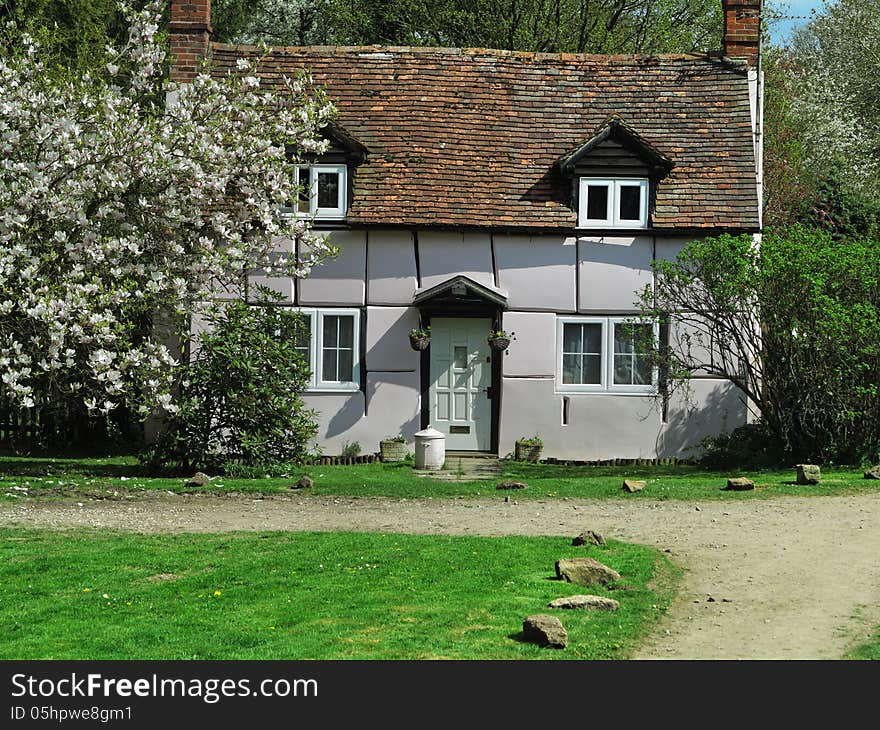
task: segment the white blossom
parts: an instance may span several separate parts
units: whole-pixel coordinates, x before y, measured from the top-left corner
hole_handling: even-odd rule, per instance
[[[309,77],[283,79],[277,92],[260,87],[258,56],[241,62],[234,73],[218,78],[202,72],[190,84],[170,84],[160,76],[165,52],[156,40],[163,3],[153,0],[141,12],[124,7],[130,26],[128,41],[120,48],[107,47],[99,72],[75,78],[46,72],[42,47],[32,38],[20,33],[0,63],[0,389],[23,408],[33,407],[35,389],[76,395],[91,414],[108,414],[125,403],[145,417],[155,408],[174,412],[172,390],[177,362],[165,343],[173,335],[187,333],[186,316],[209,306],[214,293],[237,282],[248,271],[272,265],[271,255],[278,236],[297,239],[308,256],[274,261],[278,275],[301,277],[334,251],[325,238],[311,234],[310,221],[279,213],[296,192],[294,170],[302,153],[327,149],[319,131],[334,113],[323,94],[313,89]],[[166,318],[170,326],[145,330],[143,323]]]

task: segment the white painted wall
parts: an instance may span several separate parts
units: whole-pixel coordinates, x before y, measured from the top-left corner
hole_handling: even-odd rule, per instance
[[[747,420],[740,392],[722,380],[693,379],[688,401],[679,393],[670,401],[665,424],[658,403],[644,396],[602,393],[560,394],[556,392],[556,314],[587,313],[632,313],[635,292],[651,281],[651,259],[656,246],[657,258],[672,259],[692,237],[589,237],[495,235],[493,252],[499,280],[493,276],[492,240],[489,235],[423,231],[418,233],[422,287],[431,287],[456,274],[464,274],[488,286],[497,286],[509,292],[510,310],[504,313],[502,326],[516,335],[502,361],[500,454],[511,452],[516,438],[537,434],[545,441],[544,455],[566,459],[648,458],[695,455],[689,449],[707,435],[727,430]],[[325,454],[339,454],[346,442],[359,442],[363,453],[377,452],[380,439],[403,432],[409,441],[420,427],[420,355],[409,347],[408,332],[418,324],[418,310],[410,306],[417,285],[414,235],[407,231],[371,231],[338,231],[330,237],[341,249],[340,258],[317,267],[308,278],[298,283],[302,306],[364,306],[366,393],[308,393],[305,402],[320,412],[319,442]],[[271,282],[292,299],[294,282]],[[563,399],[568,398],[568,425],[562,425]]]
[[[367,304],[382,305],[409,305],[412,301],[413,292],[417,289],[417,277],[413,235],[410,231],[370,230],[368,237],[367,272],[368,279],[367,294]]]
[[[556,315],[552,313],[514,312],[510,311],[503,314],[503,328],[516,334],[503,358],[503,375],[516,377],[536,376],[554,377],[556,368]]]
[[[637,296],[636,292],[640,291],[653,280],[651,265],[653,254],[653,242],[650,236],[626,237],[604,237],[579,239],[579,265],[580,269],[578,306],[581,312],[632,311]]]
[[[317,439],[324,453],[331,455],[340,454],[346,443],[360,443],[362,454],[378,453],[380,439],[402,433],[412,448],[414,435],[420,428],[419,376],[417,372],[383,373],[368,373],[366,394],[359,392],[342,394],[328,393],[308,393],[303,397],[307,407],[317,410],[319,428]]]
[[[359,306],[365,304],[366,278],[366,235],[364,231],[343,231],[332,231],[328,236],[330,242],[340,248],[339,256],[335,259],[328,260],[315,267],[308,277],[299,282],[300,305],[307,306],[334,305],[338,306],[353,305]]]
[[[512,309],[560,312],[574,312],[576,308],[576,275],[577,239],[573,237],[513,235],[495,235],[494,240],[495,256],[498,272],[499,286],[509,292],[509,305]]]
[[[505,377],[503,383],[499,453],[503,455],[513,451],[515,439],[538,434],[545,443],[543,456],[575,460],[600,460],[616,458],[657,458],[670,457],[691,458],[699,454],[698,444],[704,436],[728,430],[745,422],[745,407],[740,391],[725,381],[702,379],[693,380],[687,399],[681,394],[675,394],[668,408],[667,421],[663,423],[660,400],[652,397],[608,394],[558,394],[553,379]],[[564,398],[569,398],[567,425],[562,425]]]
[[[453,232],[420,232],[418,238],[421,281],[421,288],[429,288],[441,283],[456,274],[464,274],[479,283],[489,286],[495,286],[490,236],[486,234],[465,234]]]
[[[366,326],[366,364],[368,371],[394,371],[407,370],[413,372],[418,371],[420,354],[409,346],[409,331],[417,327],[419,322],[419,313],[415,307],[378,307],[372,306],[367,308]]]

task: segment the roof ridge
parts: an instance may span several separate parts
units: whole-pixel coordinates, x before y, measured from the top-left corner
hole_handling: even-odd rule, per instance
[[[212,48],[216,51],[243,53],[263,52],[267,49],[269,53],[292,55],[307,53],[374,54],[403,54],[449,56],[484,56],[541,61],[577,62],[582,61],[608,61],[642,63],[654,60],[696,60],[737,62],[724,58],[721,51],[710,51],[683,53],[606,54],[529,51],[498,49],[478,47],[415,46],[367,45],[320,45],[286,46],[239,44],[212,42]]]

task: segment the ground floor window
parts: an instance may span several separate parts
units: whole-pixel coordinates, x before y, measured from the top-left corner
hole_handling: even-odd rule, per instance
[[[657,337],[656,325],[634,322],[625,317],[559,317],[557,321],[557,389],[561,391],[613,392],[650,392],[655,389],[657,380],[656,368],[652,366],[649,355],[653,341]]]
[[[299,310],[304,319],[304,325],[297,338],[297,349],[309,363],[312,374],[311,390],[358,390],[360,386],[359,361],[360,311],[355,309],[338,309],[334,308],[320,309],[303,308]]]

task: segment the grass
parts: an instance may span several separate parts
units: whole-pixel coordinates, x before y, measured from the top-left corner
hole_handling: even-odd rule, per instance
[[[846,654],[844,659],[853,660],[871,660],[880,661],[880,626],[878,626],[872,637],[865,643],[857,646]]]
[[[662,554],[648,547],[612,542],[603,547],[575,548],[564,538],[491,538],[339,533],[235,533],[220,535],[139,535],[103,532],[2,529],[0,533],[0,659],[617,659],[627,657],[667,608],[678,574]],[[589,554],[622,573],[621,585],[614,590],[585,588],[553,580],[555,559]],[[570,633],[566,650],[543,649],[520,641],[522,618],[533,613],[557,613]],[[621,603],[620,611],[555,611],[546,607],[553,598],[585,592],[612,596]]]
[[[779,495],[834,495],[878,490],[880,481],[864,479],[861,469],[824,466],[820,486],[802,486],[794,483],[794,469],[746,472],[714,471],[691,465],[658,466],[598,467],[552,465],[504,461],[503,478],[527,482],[530,488],[513,493],[517,499],[576,498],[616,498],[634,500],[686,500],[755,499]],[[299,476],[306,473],[315,479],[314,495],[413,498],[498,496],[492,481],[450,482],[417,475],[408,462],[335,466],[291,467],[286,476],[261,478],[217,478],[204,491],[219,490],[269,494],[286,492]],[[33,495],[78,495],[105,497],[151,489],[183,492],[186,479],[179,478],[156,478],[148,476],[133,457],[61,458],[0,457],[0,499],[15,499],[26,487]],[[727,476],[748,476],[756,482],[757,490],[745,492],[724,491]],[[620,489],[623,478],[643,479],[648,483],[645,491],[624,496]]]

